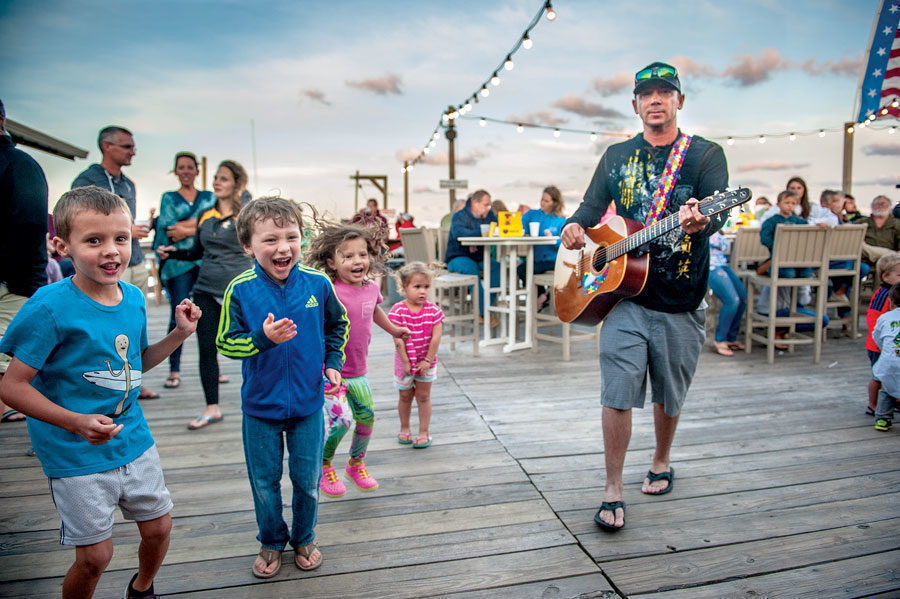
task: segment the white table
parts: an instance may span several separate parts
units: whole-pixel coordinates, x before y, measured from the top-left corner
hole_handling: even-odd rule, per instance
[[[533,282],[534,246],[539,245],[556,245],[559,236],[525,236],[521,237],[458,237],[460,244],[464,246],[484,246],[483,277],[484,325],[484,335],[480,345],[484,346],[502,344],[504,353],[532,347],[532,332],[534,324],[534,312],[533,308],[534,296],[532,292]],[[499,286],[492,288],[490,280],[490,247],[496,247],[499,265]],[[520,248],[524,248],[526,261],[526,279],[524,287],[520,288],[518,284],[517,268]],[[517,341],[517,315],[520,311],[524,313],[524,341]],[[498,335],[492,335],[489,316],[494,313],[498,314],[500,322]],[[498,294],[498,305],[490,305],[490,296],[494,293]],[[520,306],[519,299],[524,298],[524,303]]]

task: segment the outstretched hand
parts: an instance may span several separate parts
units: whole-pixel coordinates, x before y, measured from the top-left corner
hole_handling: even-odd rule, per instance
[[[291,339],[297,335],[297,329],[296,324],[291,320],[285,317],[275,322],[273,313],[269,313],[263,324],[263,329],[264,333],[269,340],[276,344],[282,343]]]
[[[124,428],[122,424],[116,425],[110,417],[99,414],[80,414],[74,421],[71,431],[85,438],[90,444],[97,445],[105,444],[120,432]]]
[[[183,299],[175,308],[175,314],[176,330],[189,335],[196,330],[198,321],[202,315],[201,309],[188,299]]]

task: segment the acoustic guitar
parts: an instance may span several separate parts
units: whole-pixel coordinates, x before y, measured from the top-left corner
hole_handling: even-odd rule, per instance
[[[563,321],[593,326],[601,322],[618,302],[641,292],[646,282],[649,270],[649,253],[634,257],[628,253],[680,226],[677,212],[646,227],[633,220],[615,216],[605,223],[585,231],[585,247],[579,250],[568,250],[562,245],[558,251],[554,273],[554,297],[558,317]],[[710,195],[699,202],[698,209],[703,215],[709,216],[726,211],[750,200],[753,194],[745,187]]]

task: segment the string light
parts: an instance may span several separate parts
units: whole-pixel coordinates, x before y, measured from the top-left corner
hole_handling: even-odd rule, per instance
[[[553,132],[553,136],[556,138],[559,138],[560,136],[560,131],[557,127]]]
[[[894,126],[892,126],[888,129],[888,133],[890,134],[894,134],[896,130]]]
[[[734,145],[734,140],[732,137],[728,137],[727,140],[727,144],[730,146]]]
[[[796,140],[796,134],[792,132],[789,136],[789,140],[792,142]]]
[[[900,107],[900,101],[897,100],[899,99],[894,99],[891,104],[891,107],[896,108]]]
[[[853,134],[855,129],[853,128],[855,127],[851,126],[846,129],[846,133],[849,134]]]
[[[485,127],[487,123],[487,121],[483,118],[482,117],[479,121],[480,128],[481,127]]]
[[[818,133],[818,135],[821,139],[822,138],[825,136],[825,132],[824,130],[820,130]]]
[[[554,21],[557,17],[557,15],[551,4],[549,0],[546,3],[546,18],[550,21]]]
[[[758,139],[758,140],[760,144],[764,144],[766,142],[766,138],[764,135],[760,135]]]
[[[591,132],[589,138],[591,142],[595,142],[597,139],[597,135],[595,132]]]
[[[549,0],[545,0],[508,53],[492,72],[491,76],[464,101],[458,104],[456,109],[451,109],[442,113],[441,118],[433,134],[433,139],[437,140],[443,124],[448,123],[454,119],[465,115],[473,109],[473,103],[479,103],[480,98],[487,98],[490,93],[488,82],[493,86],[497,86],[501,83],[498,73],[502,70],[511,71],[514,67],[513,57],[520,48],[529,49],[533,47],[533,42],[530,36],[531,31],[541,22],[541,16],[546,15],[549,21],[555,20],[557,15]],[[424,151],[413,160],[413,165],[424,158]]]
[[[516,129],[518,133],[522,133],[524,131],[524,127],[520,122],[518,125],[517,123]]]

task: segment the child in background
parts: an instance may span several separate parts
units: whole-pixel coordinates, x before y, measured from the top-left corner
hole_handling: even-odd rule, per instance
[[[879,316],[872,335],[880,350],[880,355],[872,368],[873,378],[881,382],[875,414],[875,430],[888,432],[892,427],[892,419],[895,403],[895,398],[900,397],[900,284],[893,284],[889,295],[890,311]]]
[[[268,196],[248,203],[239,212],[236,225],[239,242],[255,260],[252,268],[236,276],[225,290],[216,344],[220,354],[242,360],[242,433],[248,474],[252,491],[261,547],[251,571],[257,578],[271,578],[280,571],[283,548],[289,543],[295,550],[294,564],[303,571],[320,567],[323,558],[314,540],[317,517],[319,468],[322,454],[323,364],[325,377],[333,385],[339,385],[349,324],[344,310],[326,273],[298,264],[302,233],[302,212],[294,201]],[[280,484],[286,443],[288,452],[288,466],[293,489],[291,530],[283,520]]]
[[[872,296],[866,315],[866,322],[868,331],[865,344],[870,363],[873,367],[878,359],[881,348],[873,337],[873,332],[879,317],[891,309],[889,302],[890,290],[896,283],[900,283],[900,253],[894,252],[883,256],[876,262],[876,280],[881,280],[881,285]],[[873,377],[868,384],[868,402],[866,414],[874,417],[881,383]]]
[[[429,267],[420,262],[412,262],[402,267],[396,274],[406,299],[392,306],[388,318],[397,325],[407,327],[411,332],[411,337],[405,342],[395,339],[395,384],[399,392],[398,410],[400,422],[399,443],[405,445],[412,444],[414,448],[425,448],[431,445],[432,439],[429,433],[431,406],[430,400],[432,384],[436,378],[437,354],[441,336],[444,314],[436,304],[427,301],[434,273]],[[413,441],[410,430],[410,420],[413,397],[418,405],[419,432]]]
[[[157,449],[137,398],[143,373],[160,363],[195,330],[201,311],[186,298],[176,308],[176,328],[158,343],[148,345],[145,301],[140,289],[120,281],[131,255],[131,214],[123,199],[93,185],[64,193],[54,209],[56,251],[74,262],[75,275],[39,289],[18,312],[0,342],[0,351],[13,357],[0,386],[0,394],[8,405],[27,415],[28,429],[37,455],[49,480],[51,494],[61,520],[60,544],[75,546],[75,561],[63,579],[62,598],[90,597],[113,555],[112,532],[116,505],[125,518],[136,521],[141,536],[138,573],[132,577],[123,595],[127,598],[155,596],[152,584],[169,546],[172,502],[163,477]]]
[[[347,311],[350,325],[349,339],[345,349],[346,359],[342,373],[348,403],[356,423],[345,473],[360,491],[374,491],[379,487],[376,479],[368,474],[364,460],[375,420],[373,392],[367,378],[367,358],[373,322],[395,338],[408,340],[410,331],[404,327],[393,325],[379,305],[383,300],[378,286],[373,280],[376,273],[382,270],[386,256],[369,231],[353,225],[325,226],[311,243],[306,259],[307,263],[325,271],[332,280],[337,296]],[[329,432],[324,447],[319,490],[328,497],[340,497],[346,493],[346,487],[338,477],[332,464],[337,447],[349,429],[347,421],[329,414]]]
[[[782,224],[804,225],[808,224],[806,220],[795,215],[794,211],[799,202],[797,195],[793,191],[784,190],[778,194],[776,204],[780,212],[772,216],[762,223],[760,234],[760,242],[769,249],[771,255],[773,250],[777,225]],[[779,276],[785,278],[808,278],[813,276],[812,268],[790,268],[786,267],[781,269]]]

